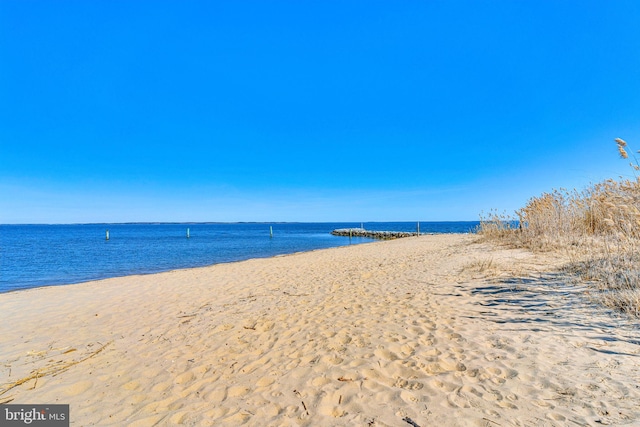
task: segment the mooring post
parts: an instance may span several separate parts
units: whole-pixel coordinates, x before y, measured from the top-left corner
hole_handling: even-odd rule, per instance
[[[186,233],[186,237],[189,238],[190,238],[190,230],[191,229],[187,228]]]
[[[273,230],[271,225],[270,228],[270,238],[273,238]]]
[[[110,238],[109,234],[109,230],[107,228],[106,233],[106,240],[109,240]]]

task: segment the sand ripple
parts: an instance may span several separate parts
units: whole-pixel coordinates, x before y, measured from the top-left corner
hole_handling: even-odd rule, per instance
[[[440,425],[444,426],[640,424],[640,334],[635,326],[589,303],[582,288],[564,283],[554,272],[563,260],[555,256],[492,247],[474,242],[475,236],[447,235],[405,239],[144,276],[133,276],[71,286],[39,289],[0,295],[0,402],[24,403],[43,402],[71,404],[74,425],[134,425],[367,426]],[[491,272],[471,268],[487,258],[493,259]],[[44,372],[38,379],[29,377],[33,372]],[[98,355],[87,357],[109,342]],[[53,375],[54,366],[67,366]]]

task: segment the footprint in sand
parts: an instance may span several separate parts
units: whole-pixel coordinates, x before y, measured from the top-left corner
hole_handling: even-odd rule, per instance
[[[345,411],[338,406],[343,405],[349,401],[345,398],[344,399],[341,391],[335,391],[330,393],[324,394],[319,400],[318,404],[316,405],[318,413],[336,418],[346,415]]]
[[[213,409],[209,411],[208,411],[204,414],[207,418],[212,419],[218,419],[228,414],[230,408],[224,407],[217,407]]]
[[[341,358],[337,356],[332,356],[325,359],[328,363],[334,365],[338,365],[342,363],[344,359]]]
[[[558,413],[551,412],[551,413],[546,414],[547,417],[555,421],[564,421],[567,419],[564,416]]]
[[[457,354],[461,356],[459,357],[464,357],[465,349],[461,347],[452,347],[451,350],[452,352]]]
[[[499,403],[498,401],[498,406],[508,409],[517,409],[519,408],[515,405],[509,402],[505,401],[500,401]]]
[[[497,385],[501,385],[505,383],[507,381],[503,378],[497,377],[494,377],[490,378],[490,380],[491,382]]]
[[[250,388],[243,386],[233,386],[228,389],[228,396],[233,397],[241,397],[247,395],[251,390]]]
[[[503,400],[503,396],[502,395],[499,391],[495,390],[488,390],[487,392],[482,394],[482,398],[487,401],[499,401]]]
[[[135,405],[139,404],[147,400],[148,399],[148,395],[139,393],[140,394],[135,394],[127,397],[127,401],[132,404]]]
[[[275,324],[274,322],[270,321],[265,321],[261,323],[259,321],[255,326],[255,330],[262,333],[270,331],[274,328]]]
[[[157,425],[163,417],[163,415],[156,415],[148,417],[142,419],[136,420],[128,424],[129,427],[148,427]]]
[[[222,423],[227,423],[230,425],[240,425],[244,424],[251,418],[251,414],[244,412],[240,411],[242,412],[238,412],[233,415],[222,420],[224,422]]]
[[[448,336],[449,340],[454,340],[452,341],[460,342],[464,341],[463,336],[457,333],[450,333]]]
[[[447,401],[451,407],[456,408],[469,408],[472,406],[469,400],[469,397],[462,393],[458,387],[456,390],[452,392],[447,395]],[[478,406],[477,404],[474,406]]]
[[[152,391],[158,393],[164,392],[172,386],[172,382],[166,381],[165,382],[161,382],[156,384],[152,387]]]
[[[400,398],[405,402],[409,404],[413,404],[418,403],[422,401],[425,401],[424,397],[420,397],[420,396],[414,393],[404,390],[400,393]]]
[[[354,345],[359,348],[363,348],[363,347],[367,346],[367,341],[362,337],[356,337],[353,341],[353,345]]]
[[[421,383],[417,382],[409,381],[405,379],[400,378],[398,379],[397,379],[393,385],[395,387],[401,388],[405,389],[418,390],[422,389],[425,386]]]
[[[331,379],[330,379],[326,377],[315,377],[311,382],[311,384],[315,387],[321,387],[332,382]]]
[[[175,397],[171,397],[166,399],[150,403],[144,406],[140,411],[152,414],[161,412],[174,411],[183,407],[184,405],[181,399]]]
[[[269,404],[261,407],[257,415],[259,416],[263,414],[267,416],[268,417],[275,417],[279,415],[282,411],[282,409],[279,405],[275,404]]]
[[[274,383],[275,382],[275,378],[271,377],[263,377],[257,381],[256,384],[259,387],[266,387]]]
[[[70,386],[65,388],[64,391],[68,396],[76,396],[81,394],[85,392],[91,388],[93,384],[92,382],[88,381],[81,381],[76,383],[75,383]]]
[[[141,387],[140,386],[139,382],[135,381],[131,381],[126,383],[122,386],[123,389],[132,391],[137,389]]]
[[[537,399],[531,401],[532,403],[541,408],[543,408],[554,409],[555,407],[556,406],[549,402],[544,400]]]
[[[443,390],[446,392],[452,392],[458,388],[458,386],[452,383],[448,382],[444,382],[440,380],[433,380],[432,383],[435,387]]]
[[[415,347],[417,347],[413,344],[405,344],[400,347],[400,352],[403,356],[407,357],[411,356],[416,353],[415,352]]]
[[[172,415],[169,419],[170,423],[174,425],[179,425],[184,423],[189,414],[188,412],[179,412],[177,413]]]
[[[180,384],[185,384],[190,382],[194,380],[195,376],[193,372],[192,371],[188,371],[178,375],[175,379],[175,383]]]
[[[502,370],[498,368],[490,367],[486,368],[486,370],[490,373],[494,375],[500,375],[502,374]]]
[[[484,357],[485,357],[486,360],[492,362],[492,361],[504,359],[504,357],[500,355],[493,353],[486,353]]]
[[[221,388],[214,390],[205,396],[205,400],[214,403],[219,403],[227,399],[227,388],[225,387],[221,387]]]
[[[379,348],[374,351],[374,354],[379,358],[391,361],[399,359],[398,358],[398,356],[394,353],[388,350],[383,348]]]
[[[446,371],[439,363],[435,362],[433,363],[429,363],[424,365],[423,370],[427,373],[431,375],[434,375],[446,372]]]
[[[465,385],[460,388],[459,392],[461,393],[465,393],[469,395],[473,395],[476,397],[482,397],[484,393],[482,393],[474,387],[473,386]]]
[[[301,360],[301,365],[305,366],[308,365],[315,365],[321,360],[319,355],[307,355],[302,357],[301,356],[300,362]]]
[[[426,332],[425,331],[422,327],[416,326],[411,326],[406,330],[410,333],[416,335],[422,335]]]
[[[297,406],[289,405],[291,406],[287,406],[284,411],[286,416],[291,418],[292,417],[297,413],[299,412],[300,408]]]
[[[429,347],[434,345],[434,344],[438,342],[434,335],[430,333],[431,334],[425,335],[420,335],[418,338],[418,343],[425,346]]]
[[[433,348],[430,348],[420,352],[420,356],[421,355],[429,357],[436,357],[441,355],[443,353],[437,349],[432,347]]]

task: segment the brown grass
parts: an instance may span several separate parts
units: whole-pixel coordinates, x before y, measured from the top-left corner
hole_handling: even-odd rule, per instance
[[[482,215],[478,232],[484,239],[537,251],[566,251],[573,261],[566,267],[566,271],[594,285],[602,302],[608,306],[640,317],[640,179],[636,174],[640,167],[634,155],[635,163],[629,163],[634,173],[634,179],[609,180],[591,185],[583,191],[560,189],[533,198],[513,216],[492,212],[488,215]],[[620,157],[628,160],[630,150],[625,140],[615,139]]]
[[[499,270],[497,265],[491,257],[487,259],[479,259],[466,264],[462,267],[462,272],[476,273],[486,275],[495,275]]]

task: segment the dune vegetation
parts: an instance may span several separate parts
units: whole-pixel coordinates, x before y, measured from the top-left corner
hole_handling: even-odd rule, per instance
[[[640,179],[638,175],[640,164],[626,142],[618,137],[615,141],[622,160],[632,158],[630,165],[633,172],[633,178],[606,181],[590,185],[584,190],[557,189],[533,198],[513,215],[504,214],[494,211],[482,216],[478,232],[484,239],[516,247],[521,247],[536,251],[565,251],[572,261],[565,267],[565,272],[593,286],[598,299],[608,306],[640,318]]]

